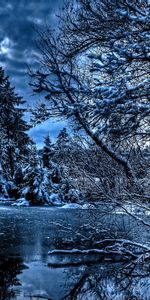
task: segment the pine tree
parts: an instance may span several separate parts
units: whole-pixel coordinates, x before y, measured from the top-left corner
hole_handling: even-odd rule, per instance
[[[70,155],[70,153],[72,146],[72,142],[71,138],[68,133],[66,128],[63,128],[58,135],[57,140],[56,138],[55,149],[55,153],[54,157],[57,164],[61,165],[63,161],[63,164],[67,164],[68,159]]]
[[[0,166],[0,197],[1,199],[6,198],[8,198],[8,193],[7,189],[8,187],[6,181],[4,180],[2,166],[1,168],[1,163]]]
[[[69,140],[69,135],[66,128],[63,128],[58,135],[56,142],[57,147],[65,147],[69,144],[70,138]]]
[[[51,160],[54,154],[54,151],[52,143],[49,136],[50,135],[46,136],[44,140],[44,144],[42,156],[43,163],[43,167],[45,167],[49,169],[50,169],[51,164]]]
[[[24,163],[27,158],[29,149],[28,148],[29,138],[26,132],[29,128],[29,127],[23,119],[24,112],[25,110],[21,107],[26,102],[16,94],[14,88],[11,87],[10,83],[9,78],[5,76],[4,70],[0,66],[0,116],[1,114],[0,123],[0,135],[1,139],[0,156],[1,165],[2,167],[4,176],[6,180],[12,180],[16,171],[17,171],[18,167]]]
[[[33,142],[32,144],[29,158],[29,162],[25,168],[23,169],[22,174],[23,181],[20,187],[20,198],[23,198],[28,201],[32,205],[41,205],[47,203],[49,203],[49,199],[51,191],[51,184],[50,175],[47,169],[42,167],[41,159],[39,155],[35,144]]]

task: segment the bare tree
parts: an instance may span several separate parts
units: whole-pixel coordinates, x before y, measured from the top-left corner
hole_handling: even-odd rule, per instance
[[[150,95],[149,91],[150,49],[150,36],[149,31],[150,9],[149,1],[124,1],[120,0],[112,1],[108,0],[98,1],[78,0],[69,2],[59,18],[60,24],[60,28],[58,32],[54,32],[48,28],[43,32],[39,32],[39,47],[42,53],[41,66],[41,70],[35,73],[31,72],[33,90],[38,93],[45,93],[46,104],[42,104],[34,113],[36,120],[52,117],[65,117],[76,123],[79,129],[83,129],[86,133],[96,144],[99,147],[125,170],[128,177],[135,181],[134,173],[128,157],[129,152],[138,144],[143,147],[148,143],[149,135],[149,103]]]

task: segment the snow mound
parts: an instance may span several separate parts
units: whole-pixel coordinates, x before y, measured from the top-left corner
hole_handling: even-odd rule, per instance
[[[0,196],[0,201],[7,201],[8,199],[9,198],[1,197]]]
[[[62,202],[60,198],[59,194],[55,193],[52,193],[49,198],[49,202],[53,205],[58,206],[62,206],[63,203]]]
[[[19,206],[24,206],[28,207],[29,206],[29,202],[24,198],[22,198],[18,199],[14,204],[13,202],[12,206],[16,206],[21,207]]]
[[[71,204],[66,204],[62,206],[62,208],[69,209],[82,209],[82,206],[76,203],[69,203]]]
[[[96,209],[96,207],[92,204],[87,203],[83,204],[83,207],[81,208],[86,209]]]

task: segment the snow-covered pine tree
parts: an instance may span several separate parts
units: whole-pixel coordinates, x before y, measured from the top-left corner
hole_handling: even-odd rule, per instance
[[[66,147],[69,143],[70,140],[69,135],[66,128],[64,127],[59,133],[56,141],[56,145],[59,147]]]
[[[44,146],[42,151],[42,155],[43,167],[45,167],[49,169],[50,169],[51,165],[51,161],[53,157],[54,154],[54,150],[53,145],[50,139],[50,138],[48,134],[44,139]]]
[[[77,175],[78,163],[75,163],[77,156],[80,161],[81,150],[81,147],[79,147],[79,144],[77,145],[75,137],[71,136],[68,132],[66,128],[63,128],[58,135],[56,142],[54,146],[55,152],[54,156],[54,160],[57,166],[57,168],[54,174],[58,174],[54,178],[58,178],[58,181],[60,181],[60,193],[64,202],[78,202],[80,197],[81,202],[82,200],[82,193],[79,191],[77,181],[78,180],[76,176]]]
[[[71,147],[71,138],[69,134],[68,133],[66,128],[63,128],[59,133],[57,137],[56,142],[54,147],[55,151],[54,157],[57,163],[61,165],[61,162],[65,163],[66,160],[66,164],[68,160],[68,156],[70,152]]]
[[[23,178],[22,183],[20,186],[20,201],[24,203],[24,201],[28,201],[31,205],[41,205],[47,203],[49,203],[49,198],[51,190],[51,183],[49,173],[47,169],[43,168],[41,158],[38,154],[38,153],[35,143],[34,145],[33,141],[30,150],[29,160],[28,164],[26,164],[22,171],[22,174]]]
[[[20,166],[28,159],[28,153],[29,149],[28,148],[29,138],[26,132],[29,128],[29,127],[23,119],[24,110],[21,106],[26,102],[16,94],[14,88],[11,87],[10,83],[9,78],[5,76],[4,70],[0,66],[0,116],[1,114],[0,123],[0,134],[1,138],[0,157],[1,165],[3,170],[4,178],[7,180],[13,180],[15,173]]]
[[[0,199],[4,199],[8,198],[8,185],[6,181],[3,176],[3,171],[0,163]]]

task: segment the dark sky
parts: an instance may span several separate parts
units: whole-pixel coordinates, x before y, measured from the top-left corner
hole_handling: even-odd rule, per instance
[[[41,26],[47,23],[51,24],[53,26],[57,27],[57,19],[55,15],[63,4],[63,0],[0,0],[0,65],[3,66],[9,76],[12,83],[15,87],[18,93],[30,104],[33,102],[32,93],[28,86],[27,64],[35,67],[37,51],[35,42],[36,36],[35,30],[33,29],[34,25]],[[43,137],[48,131],[51,137],[55,137],[58,133],[59,129],[65,124],[51,123],[53,122],[46,122],[45,124],[41,124],[36,128],[31,130],[30,135],[34,137],[39,147],[41,146]]]

